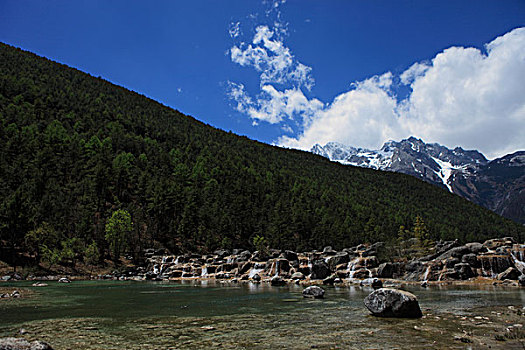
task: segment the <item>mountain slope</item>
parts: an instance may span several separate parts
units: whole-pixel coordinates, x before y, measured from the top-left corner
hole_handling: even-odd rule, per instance
[[[470,151],[457,147],[452,150],[438,144],[426,144],[422,140],[411,137],[399,142],[389,141],[379,150],[358,149],[337,143],[330,142],[324,146],[315,145],[310,152],[321,155],[331,160],[352,165],[402,173],[411,175],[448,190],[470,200],[512,220],[525,224],[525,152],[518,152],[504,157],[489,161],[478,151]]]
[[[433,238],[483,239],[495,236],[522,236],[524,228],[454,195],[406,175],[338,165],[307,152],[277,148],[213,128],[145,97],[79,71],[9,46],[0,44],[0,242],[22,249],[28,244],[23,236],[36,229],[54,239],[55,244],[87,244],[94,241],[101,250],[108,251],[104,228],[107,220],[115,210],[122,208],[131,213],[134,224],[124,243],[130,253],[135,254],[145,247],[161,244],[175,252],[193,250],[209,251],[218,247],[249,247],[254,235],[264,236],[272,247],[304,250],[330,244],[337,248],[394,237],[400,226],[410,227],[417,216],[422,216]]]

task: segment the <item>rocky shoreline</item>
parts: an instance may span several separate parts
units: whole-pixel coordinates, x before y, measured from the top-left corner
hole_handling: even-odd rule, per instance
[[[166,280],[197,279],[210,279],[233,282],[268,282],[274,285],[293,283],[305,285],[318,284],[330,285],[363,284],[373,284],[376,279],[400,281],[425,284],[432,283],[470,282],[481,283],[503,283],[509,285],[525,285],[525,245],[518,244],[512,237],[488,240],[482,243],[474,242],[461,245],[456,241],[437,242],[431,255],[407,261],[380,262],[377,256],[378,251],[384,244],[380,242],[370,245],[362,245],[337,251],[328,246],[321,252],[315,251],[299,253],[291,251],[271,250],[266,254],[244,250],[219,250],[210,255],[190,254],[176,256],[156,254],[151,250],[147,252],[147,266],[117,277],[124,278],[134,278],[159,281]]]
[[[385,248],[382,242],[369,245],[360,245],[338,251],[326,246],[322,251],[314,251],[297,253],[289,250],[269,250],[265,253],[245,250],[218,250],[211,254],[198,254],[170,255],[161,250],[149,249],[145,251],[146,263],[142,266],[124,266],[118,271],[102,275],[86,276],[68,276],[70,280],[96,279],[109,280],[186,281],[212,280],[222,283],[269,283],[273,285],[298,284],[306,286],[313,285],[328,285],[345,286],[358,284],[380,287],[384,284],[394,286],[401,283],[426,285],[439,284],[484,284],[489,283],[510,286],[525,286],[525,244],[518,244],[511,236],[479,242],[472,242],[462,245],[455,241],[441,241],[435,244],[430,255],[403,261],[379,261],[378,251]],[[28,276],[27,280],[64,281],[62,276]],[[14,281],[23,279],[19,274],[2,276],[2,281]]]

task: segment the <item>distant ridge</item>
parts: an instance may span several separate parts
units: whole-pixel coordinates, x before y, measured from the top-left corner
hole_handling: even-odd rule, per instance
[[[312,148],[311,152],[344,164],[381,170],[398,172],[411,175],[443,188],[470,200],[514,221],[525,224],[525,151],[519,151],[491,161],[487,160],[483,154],[475,150],[465,150],[460,147],[450,149],[436,143],[430,144],[425,143],[420,139],[411,137],[398,142],[392,141],[386,142],[380,150],[372,150],[357,148],[333,142],[328,143],[324,146],[317,144]]]

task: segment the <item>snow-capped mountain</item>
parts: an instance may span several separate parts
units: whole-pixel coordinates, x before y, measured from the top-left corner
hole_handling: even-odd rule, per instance
[[[525,223],[525,152],[521,151],[504,157],[489,161],[479,152],[475,150],[465,150],[460,147],[450,149],[436,143],[428,144],[419,139],[412,137],[399,142],[393,141],[387,141],[379,151],[353,147],[334,142],[330,142],[323,146],[317,144],[312,148],[311,152],[344,164],[408,174],[444,188],[516,221]]]

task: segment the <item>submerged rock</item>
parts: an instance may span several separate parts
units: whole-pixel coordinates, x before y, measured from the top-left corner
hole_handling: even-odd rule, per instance
[[[303,290],[302,295],[303,293],[303,297],[308,298],[314,298],[319,299],[324,298],[325,290],[320,287],[316,286],[310,286]]]
[[[365,305],[374,316],[385,317],[412,318],[419,318],[423,316],[417,300],[416,296],[408,292],[391,288],[381,288],[368,295],[364,300]]]
[[[271,280],[271,285],[274,286],[282,286],[286,284],[286,281],[281,278],[278,276],[274,276]]]
[[[71,283],[71,282],[68,278],[64,277],[63,277],[59,279],[58,282],[59,283]]]
[[[8,338],[0,338],[0,350],[52,350],[51,346],[45,342],[37,341],[30,342],[23,338],[15,338],[12,337]]]

